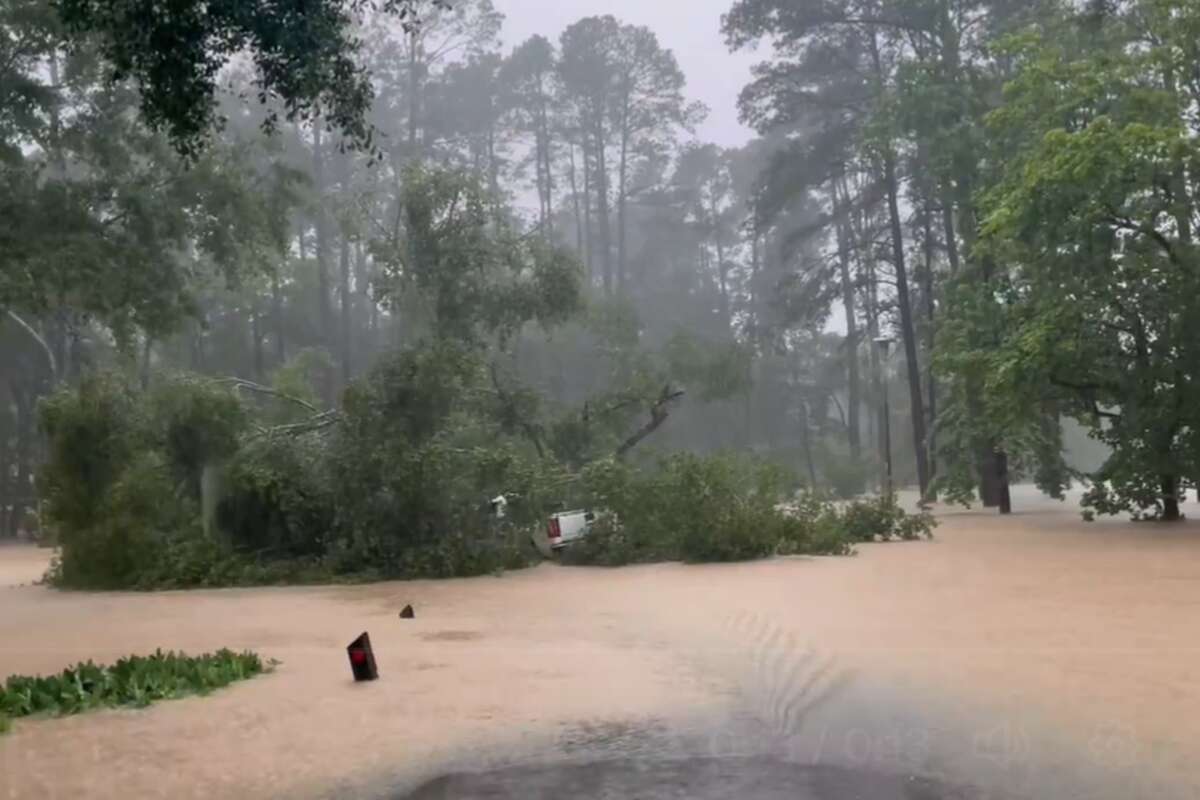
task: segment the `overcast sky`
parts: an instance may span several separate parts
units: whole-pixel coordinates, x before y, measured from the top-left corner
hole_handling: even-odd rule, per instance
[[[493,0],[495,7],[506,16],[503,35],[506,51],[533,34],[542,34],[556,43],[561,33],[568,25],[585,16],[611,14],[623,22],[649,27],[656,33],[661,44],[673,51],[687,78],[687,97],[701,101],[709,107],[709,118],[697,132],[698,138],[725,146],[740,146],[754,134],[738,122],[736,103],[738,93],[750,78],[750,65],[757,59],[747,52],[729,53],[720,31],[720,17],[732,4],[733,0]]]

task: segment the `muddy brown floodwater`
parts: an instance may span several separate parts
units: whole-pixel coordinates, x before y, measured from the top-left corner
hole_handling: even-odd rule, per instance
[[[58,592],[28,584],[48,559],[45,551],[0,547],[0,674],[52,672],[81,659],[104,661],[157,649],[250,648],[282,662],[275,672],[209,696],[61,719],[20,720],[0,742],[0,798],[237,798],[511,796],[567,796],[549,784],[569,778],[576,790],[608,781],[634,797],[629,780],[702,781],[713,791],[738,768],[782,797],[789,786],[877,786],[797,797],[1179,798],[1200,797],[1200,690],[1195,676],[1200,648],[1200,527],[1081,522],[1073,502],[1061,505],[1021,490],[1013,517],[945,509],[935,542],[864,546],[853,559],[782,559],[737,565],[660,565],[614,570],[543,567],[497,578],[348,587],[205,591],[149,594]],[[382,678],[363,686],[351,683],[343,647],[363,629],[371,633]],[[794,779],[767,764],[810,770]],[[416,620],[397,619],[406,602],[416,606]]]

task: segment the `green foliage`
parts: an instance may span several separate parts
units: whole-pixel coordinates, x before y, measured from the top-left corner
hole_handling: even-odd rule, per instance
[[[48,522],[63,533],[63,541],[70,541],[71,532],[85,529],[98,522],[107,491],[119,478],[135,455],[145,444],[145,416],[134,391],[120,374],[102,372],[86,376],[76,390],[63,390],[43,400],[40,406],[40,426],[48,441],[49,454],[39,479],[39,490],[47,502]]]
[[[56,534],[62,550],[48,577],[58,585],[80,588],[152,588],[167,580],[173,585],[197,585],[206,581],[207,562],[174,575],[165,565],[178,562],[181,553],[200,550],[213,562],[215,543],[209,541],[200,526],[200,477],[203,466],[229,456],[237,448],[237,435],[246,422],[239,403],[226,389],[188,377],[168,378],[145,394],[137,391],[120,374],[100,372],[87,376],[77,390],[63,389],[43,402],[41,421],[51,451],[39,477],[39,486],[46,500],[46,523]]]
[[[63,550],[49,577],[54,584],[73,587],[154,589],[372,577],[443,577],[486,574],[527,565],[537,559],[527,532],[567,499],[601,511],[596,531],[567,556],[574,561],[611,564],[658,560],[734,561],[787,553],[842,553],[872,530],[882,538],[921,529],[895,507],[853,506],[843,515],[825,499],[783,505],[795,483],[786,472],[768,463],[730,455],[704,457],[685,453],[665,457],[653,468],[639,468],[611,458],[590,461],[576,477],[564,464],[539,454],[539,434],[522,419],[537,412],[518,388],[506,387],[478,350],[439,341],[395,352],[347,390],[341,414],[322,425],[248,432],[247,411],[226,387],[187,376],[174,377],[140,394],[115,375],[100,375],[47,401],[45,417],[55,457],[46,467],[51,484],[75,489],[74,477],[88,471],[73,460],[84,443],[107,440],[114,443],[83,499],[49,504],[51,519],[62,536]],[[214,532],[202,528],[195,484],[199,468],[217,462],[225,464]],[[492,519],[487,501],[501,493],[510,499],[506,520]]]
[[[474,174],[461,170],[429,170],[415,166],[406,172],[402,202],[406,217],[405,239],[376,243],[376,255],[383,264],[384,274],[379,297],[395,307],[403,304],[424,323],[424,331],[437,339],[465,344],[481,344],[494,335],[503,343],[532,321],[547,328],[562,323],[580,310],[582,274],[577,260],[562,249],[548,245],[541,239],[522,235],[496,214],[496,199]]]
[[[779,554],[844,555],[853,543],[897,538],[907,540],[931,536],[935,521],[927,514],[909,515],[888,498],[855,501],[843,507],[813,492],[787,499],[792,481],[786,472],[770,464],[729,455],[705,456],[678,454],[662,459],[654,469],[641,470],[612,460],[593,463],[583,472],[583,501],[599,514],[588,537],[563,552],[565,563],[613,566],[628,563],[673,560],[699,562],[748,560]]]
[[[907,541],[923,538],[930,539],[937,522],[928,512],[909,514],[899,507],[894,496],[883,495],[878,497],[852,501],[844,505],[839,512],[841,530],[852,542],[870,542],[880,540],[898,539]]]
[[[62,673],[45,677],[10,675],[0,689],[0,734],[6,730],[8,719],[40,714],[63,716],[76,714],[99,708],[128,706],[142,708],[156,701],[203,694],[272,670],[274,662],[265,662],[254,652],[235,653],[225,648],[214,653],[193,657],[181,653],[156,651],[152,656],[134,656],[122,659],[111,666],[99,666],[90,661],[65,669]]]
[[[507,435],[485,370],[477,354],[445,344],[430,348],[401,351],[382,361],[369,376],[346,393],[345,418],[331,443],[329,476],[337,502],[336,523],[340,563],[344,568],[371,566],[386,574],[437,576],[486,573],[527,561],[530,554],[498,534],[487,513],[490,498],[509,491],[524,498],[513,513],[534,515],[536,488],[544,472],[529,443]]]
[[[773,553],[779,539],[778,529],[784,517],[775,507],[783,499],[788,481],[786,475],[777,467],[767,464],[742,464],[732,457],[701,458],[686,454],[670,457],[663,466],[660,504],[662,511],[656,522],[674,527],[679,538],[679,552],[685,561],[733,561],[764,557]]]
[[[786,516],[778,549],[780,555],[816,555],[841,556],[854,554],[853,541],[845,532],[835,504],[824,494],[813,491],[804,491],[792,498],[784,508]]]
[[[103,94],[95,87],[99,67],[83,53],[74,54],[62,68],[67,77],[48,94],[47,107],[36,116],[43,125],[11,142],[22,149],[20,159],[0,167],[0,304],[32,314],[79,313],[110,327],[119,345],[130,345],[138,328],[162,336],[196,311],[197,288],[217,279],[229,286],[260,272],[280,246],[287,211],[295,202],[296,174],[266,159],[254,160],[254,148],[221,143],[186,170],[164,143],[136,124],[129,114],[130,92],[124,87]],[[63,128],[56,130],[51,122],[61,107],[81,109],[63,116]]]
[[[151,410],[150,424],[161,450],[178,479],[198,501],[201,491],[201,476],[205,467],[223,462],[237,450],[239,437],[247,425],[246,411],[237,397],[229,389],[215,385],[210,381],[182,376],[170,377],[156,385],[148,398]]]
[[[217,514],[218,526],[236,549],[279,558],[313,557],[325,553],[331,536],[334,517],[334,501],[326,471],[324,442],[316,435],[268,434],[250,438],[236,454],[225,472],[223,491]]]
[[[154,571],[167,546],[168,540],[185,532],[198,536],[199,511],[193,500],[179,492],[166,463],[158,454],[148,450],[134,458],[123,470],[119,479],[107,490],[96,520],[85,528],[73,528],[59,522],[61,552],[49,578],[54,584],[75,588],[115,589],[132,587],[142,583],[144,574]]]
[[[248,52],[256,72],[259,96],[281,98],[288,118],[322,116],[362,146],[370,146],[372,131],[366,119],[372,98],[371,84],[356,60],[358,43],[353,30],[363,5],[333,0],[307,6],[302,14],[270,4],[231,1],[179,8],[171,15],[155,14],[153,7],[139,0],[65,0],[57,5],[68,31],[79,40],[99,36],[103,56],[112,65],[111,81],[134,80],[140,90],[142,114],[151,126],[167,130],[179,151],[192,154],[202,145],[216,120],[217,77],[234,56]],[[383,4],[385,10],[395,13],[406,26],[418,23],[418,13],[450,6],[442,0],[400,0]],[[273,128],[278,118],[274,112],[268,118],[267,128]]]
[[[957,414],[1015,453],[1018,467],[1058,494],[1071,475],[1061,458],[1061,431],[1045,419],[1069,415],[1112,450],[1108,461],[1093,474],[1085,505],[1097,513],[1144,512],[1176,519],[1178,503],[1200,472],[1200,453],[1190,432],[1200,428],[1199,347],[1181,320],[1200,318],[1197,252],[1190,239],[1198,208],[1187,178],[1200,153],[1183,109],[1192,103],[1179,92],[1172,73],[1179,27],[1195,18],[1195,8],[1167,1],[1170,12],[1160,16],[1154,2],[1086,31],[1072,24],[1050,26],[1045,35],[1011,39],[1006,50],[1017,66],[1003,103],[989,118],[989,131],[1003,170],[982,197],[984,218],[978,251],[985,281],[962,278],[938,339],[942,374],[975,375],[976,398],[959,397]]]

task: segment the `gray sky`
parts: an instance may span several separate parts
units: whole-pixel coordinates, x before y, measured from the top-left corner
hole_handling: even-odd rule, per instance
[[[757,58],[750,52],[730,54],[720,33],[720,17],[732,4],[732,0],[493,0],[494,6],[506,16],[503,34],[506,51],[532,34],[542,34],[556,43],[564,28],[584,16],[611,14],[623,22],[649,27],[656,32],[661,44],[673,51],[687,78],[687,97],[704,102],[709,108],[709,117],[697,132],[697,138],[724,146],[740,146],[754,134],[737,121],[736,96],[750,78],[750,66]]]

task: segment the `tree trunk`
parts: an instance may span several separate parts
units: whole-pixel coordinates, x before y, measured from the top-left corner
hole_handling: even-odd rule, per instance
[[[871,345],[868,349],[872,392],[871,405],[874,413],[870,415],[872,440],[876,443],[875,460],[879,467],[880,481],[879,485],[883,487],[886,482],[884,474],[885,468],[883,454],[886,449],[883,400],[884,387],[881,361],[878,348],[873,343],[880,335],[876,269],[873,259],[868,256],[866,264],[866,300],[865,304],[868,334]]]
[[[760,268],[760,235],[757,228],[751,233],[751,272],[749,285],[751,318],[751,336],[757,343],[759,326],[759,305],[758,288]]]
[[[996,480],[998,492],[998,504],[1000,513],[1006,515],[1012,512],[1008,467],[1008,457],[1004,451],[997,451],[994,458],[994,462],[996,466]]]
[[[984,477],[981,484],[981,494],[985,507],[998,507],[1001,514],[1011,513],[1009,482],[1007,467],[1007,455],[1000,446],[1000,442],[994,438],[983,442],[980,446],[981,461],[979,471]],[[968,409],[973,418],[978,419],[982,414],[979,396],[983,389],[979,385],[967,385]],[[970,253],[978,234],[978,220],[974,207],[964,205],[964,213],[969,214],[969,220],[960,227],[971,232]],[[984,255],[980,261],[981,278],[985,285],[990,285],[994,270],[994,263],[990,256]]]
[[[534,132],[535,142],[535,174],[536,188],[538,193],[539,207],[538,223],[540,231],[545,238],[549,239],[547,230],[549,213],[546,200],[546,184],[544,168],[544,141],[541,120],[539,110]]]
[[[350,241],[344,230],[341,237],[339,260],[340,330],[339,342],[340,346],[342,388],[348,386],[351,380],[352,369],[351,337],[353,302],[351,295],[350,262]]]
[[[203,372],[205,368],[205,361],[203,327],[204,323],[203,318],[191,324],[190,341],[190,353],[191,369],[195,372]]]
[[[591,227],[591,211],[592,161],[589,141],[589,137],[585,134],[583,138],[582,157],[584,169],[583,208],[584,262],[590,280],[595,280],[595,267],[593,257],[594,244]]]
[[[910,399],[910,414],[913,434],[914,450],[921,496],[924,497],[928,489],[929,473],[926,449],[924,410],[922,398],[921,377],[905,260],[902,225],[898,204],[898,185],[894,155],[889,149],[883,156],[893,257],[897,287],[897,300],[900,311],[901,331],[905,353]]]
[[[609,196],[609,186],[604,139],[603,126],[598,124],[596,132],[596,187],[599,234],[599,244],[605,294],[612,295],[614,287],[612,252],[612,235]]]
[[[415,27],[409,34],[408,84],[409,104],[409,109],[407,130],[408,136],[408,158],[414,161],[419,159],[418,144],[418,121],[420,105],[419,97],[421,85],[419,72],[421,68],[418,52],[420,48],[420,33]]]
[[[545,235],[548,241],[552,240],[554,231],[553,212],[554,188],[552,158],[552,146],[550,130],[548,122],[548,111],[543,93],[539,114],[541,130],[543,167],[545,184],[545,198],[546,212]]]
[[[650,419],[622,443],[614,453],[614,458],[620,460],[634,447],[659,428],[668,418],[672,404],[684,396],[684,392],[680,390],[674,390],[668,385],[663,388],[658,398],[650,408]]]
[[[83,344],[77,317],[73,314],[68,317],[67,324],[67,336],[68,340],[66,352],[66,365],[63,371],[63,379],[76,386],[81,376],[84,358]]]
[[[621,141],[619,167],[618,208],[617,280],[618,292],[624,294],[626,290],[626,245],[627,159],[629,136],[627,129],[628,123],[628,96],[623,106]]]
[[[941,210],[943,233],[951,276],[958,275],[960,262],[958,245],[954,221],[954,204],[949,189],[942,189]]]
[[[717,271],[720,295],[720,307],[722,318],[727,330],[732,330],[732,317],[730,296],[728,284],[728,271],[725,256],[724,240],[721,234],[719,218],[719,210],[714,196],[711,204],[709,213],[712,215],[714,228],[714,242],[717,258]]]
[[[576,240],[577,252],[580,259],[584,260],[584,232],[580,195],[577,182],[576,172],[575,145],[573,141],[569,145],[570,162],[569,171],[569,178],[572,196],[572,201],[576,223]]]
[[[897,288],[897,298],[901,319],[901,335],[905,352],[910,399],[910,413],[919,486],[922,498],[928,489],[928,466],[925,437],[924,409],[922,399],[921,381],[905,259],[902,224],[898,201],[899,190],[894,151],[889,142],[882,157],[894,265]],[[882,88],[884,76],[876,32],[872,31],[869,41],[876,78]]]
[[[283,298],[278,273],[272,277],[272,322],[274,329],[275,346],[277,366],[282,366],[286,361],[286,345],[284,327]]]
[[[251,331],[253,350],[253,365],[255,381],[263,384],[265,372],[263,342],[263,333],[261,325],[261,314],[257,297],[251,309],[250,315]]]
[[[364,347],[363,361],[368,364],[374,354],[376,346],[376,324],[375,305],[370,296],[370,278],[368,272],[368,264],[365,246],[361,240],[355,243],[354,256],[354,292],[358,297],[357,304],[361,313],[367,314],[365,322],[367,331],[367,336],[363,337]]]
[[[927,195],[924,219],[924,262],[922,275],[924,283],[922,291],[926,315],[926,341],[927,367],[926,371],[928,416],[927,421],[929,471],[931,481],[937,473],[936,460],[936,425],[937,389],[933,361],[936,334],[933,220],[932,197]],[[931,488],[924,499],[936,501],[936,493]]]
[[[153,339],[147,335],[143,343],[139,377],[142,390],[146,391],[149,387],[153,345]]]
[[[861,399],[858,347],[857,314],[850,268],[850,257],[847,224],[844,218],[845,208],[841,201],[842,196],[836,184],[833,188],[835,209],[838,219],[836,228],[838,260],[843,302],[847,323],[847,333],[844,345],[846,353],[847,381],[847,440],[851,458],[857,463],[861,457],[860,409]]]
[[[1181,519],[1179,504],[1178,489],[1178,481],[1176,476],[1163,474],[1160,478],[1160,485],[1162,496],[1163,509],[1161,517],[1162,521],[1177,521]]]
[[[807,403],[802,400],[800,404],[800,431],[802,448],[806,462],[806,466],[810,479],[810,488],[817,489],[818,479],[811,444],[811,431]]]

